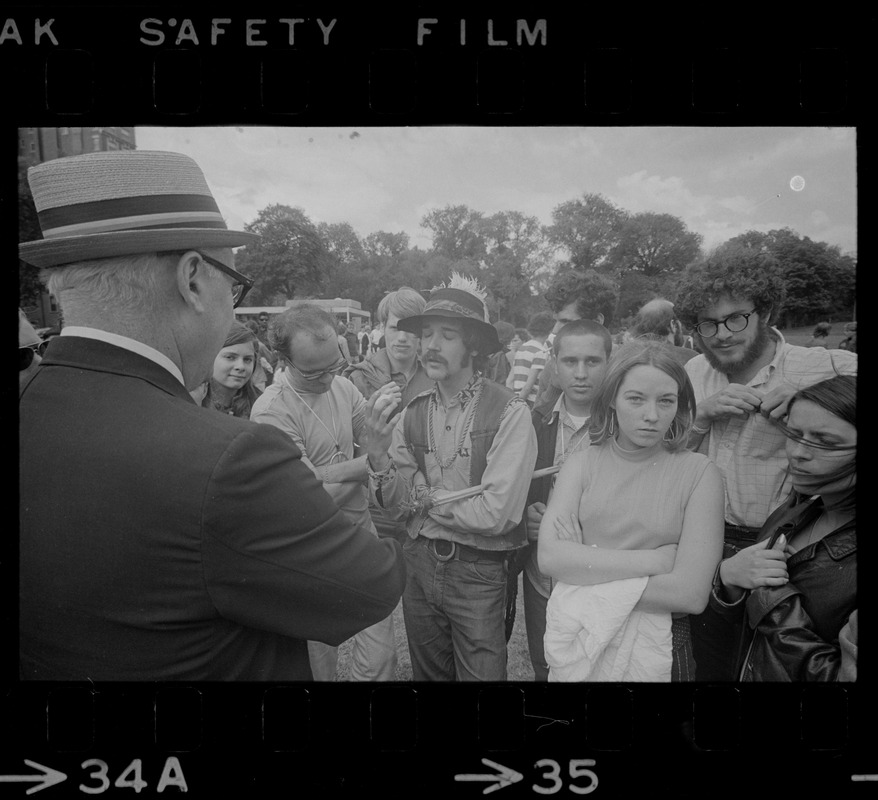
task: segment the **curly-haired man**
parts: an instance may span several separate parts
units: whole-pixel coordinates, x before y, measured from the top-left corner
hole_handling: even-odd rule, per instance
[[[784,447],[785,437],[777,423],[785,416],[789,401],[797,390],[838,374],[857,374],[857,356],[843,351],[789,345],[771,322],[777,318],[786,292],[781,268],[771,255],[749,247],[720,247],[701,267],[687,274],[679,286],[674,308],[683,325],[692,329],[700,354],[684,365],[695,390],[698,411],[689,445],[707,454],[722,471],[726,490],[724,559],[717,572],[713,596],[721,602],[723,581],[734,570],[736,585],[751,588],[782,582],[786,564],[782,553],[755,544],[761,524],[790,492]],[[734,664],[739,631],[723,618],[707,611],[691,621],[697,680],[733,680],[729,666]]]

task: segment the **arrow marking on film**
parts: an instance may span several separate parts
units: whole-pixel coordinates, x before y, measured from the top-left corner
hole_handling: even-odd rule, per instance
[[[497,782],[490,786],[486,787],[482,793],[485,794],[505,787],[522,780],[524,776],[520,773],[503,766],[486,758],[480,759],[484,765],[497,770],[496,774],[459,774],[455,775],[455,781],[486,781]]]
[[[68,777],[64,773],[42,765],[24,758],[24,763],[31,768],[41,771],[42,775],[0,775],[0,782],[36,782],[38,785],[31,787],[26,790],[26,794],[31,794],[64,781]]]

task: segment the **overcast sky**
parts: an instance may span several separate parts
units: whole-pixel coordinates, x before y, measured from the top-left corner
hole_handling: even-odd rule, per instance
[[[314,223],[349,222],[361,237],[378,230],[409,233],[411,245],[427,250],[432,240],[419,223],[428,210],[460,203],[487,214],[513,209],[538,218],[542,224],[551,224],[551,209],[584,193],[598,193],[629,212],[649,211],[677,215],[711,247],[749,229],[764,231],[787,226],[802,235],[856,252],[856,132],[854,128],[562,127],[321,127],[281,128],[228,126],[190,128],[137,127],[137,149],[171,150],[191,155],[200,165],[230,228],[239,229],[267,205],[277,203],[300,207]],[[791,189],[791,179],[804,178],[804,189]]]

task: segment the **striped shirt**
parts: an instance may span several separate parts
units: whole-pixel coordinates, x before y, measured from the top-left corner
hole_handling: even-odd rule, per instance
[[[785,500],[791,488],[786,473],[785,435],[763,415],[756,413],[745,418],[731,417],[714,421],[697,450],[706,454],[719,467],[725,486],[725,521],[732,524],[758,527],[762,525],[772,510]],[[777,344],[773,360],[759,371],[747,385],[764,394],[784,384],[800,389],[840,374],[857,375],[857,355],[845,351],[787,345],[779,330],[772,328]],[[693,385],[697,404],[729,386],[728,377],[711,366],[702,354],[686,362],[685,368]]]
[[[512,388],[515,393],[519,393],[527,382],[528,376],[532,366],[539,373],[545,365],[548,357],[548,349],[544,344],[532,339],[519,347],[516,352],[513,367],[513,381]],[[532,407],[538,394],[539,374],[538,374],[526,399]]]

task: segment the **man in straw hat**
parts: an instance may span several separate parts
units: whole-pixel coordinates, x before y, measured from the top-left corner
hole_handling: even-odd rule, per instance
[[[299,449],[277,429],[198,407],[188,393],[206,379],[251,280],[235,271],[232,248],[253,240],[253,235],[227,229],[198,164],[184,155],[162,152],[130,151],[97,153],[49,161],[28,170],[44,239],[20,245],[20,258],[38,267],[63,308],[66,326],[23,391],[20,406],[20,674],[23,679],[70,680],[310,680],[306,639],[338,644],[392,612],[404,587],[404,567],[395,542],[381,541],[351,525],[300,458]],[[41,502],[27,503],[36,486]]]
[[[376,502],[392,516],[406,517],[407,540],[404,546],[408,577],[402,602],[414,680],[506,680],[505,600],[509,554],[525,544],[523,532],[518,530],[536,456],[536,441],[527,403],[483,375],[488,356],[501,348],[496,329],[489,323],[483,292],[473,280],[454,274],[448,284],[433,290],[422,313],[399,320],[396,327],[421,337],[422,362],[435,387],[416,396],[396,418],[397,398],[377,392],[366,405],[370,488]],[[470,489],[469,496],[443,503],[443,498]]]

